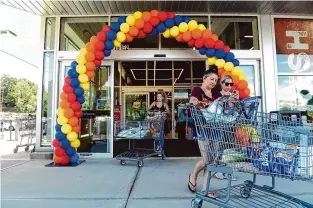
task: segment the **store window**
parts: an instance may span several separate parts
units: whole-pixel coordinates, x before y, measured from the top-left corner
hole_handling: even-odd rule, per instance
[[[278,81],[277,93],[278,99],[278,104],[280,109],[287,110],[296,109],[309,111],[309,115],[313,118],[313,43],[312,45],[313,36],[312,32],[313,28],[313,20],[295,19],[283,19],[279,18],[274,20],[276,47],[276,53]]]
[[[192,85],[195,86],[201,86],[201,85],[203,81],[203,77],[204,73],[206,70],[206,61],[192,61]]]
[[[45,28],[45,36],[44,49],[47,50],[52,50],[54,49],[55,41],[55,25],[56,19],[54,18],[48,18],[46,19]]]
[[[172,61],[149,61],[148,64],[148,86],[172,86],[173,82],[172,76],[173,78],[172,72],[173,66]]]
[[[164,49],[193,49],[185,42],[179,42],[172,38],[164,38],[163,34],[162,36],[161,34],[161,48]],[[198,24],[202,24],[206,27],[208,28],[208,16],[189,16],[191,19],[197,21]]]
[[[119,68],[118,71],[121,75],[121,86],[146,86],[146,70],[147,66],[146,65],[146,61],[138,61],[134,62],[119,62],[121,63]]]
[[[231,49],[242,50],[259,50],[259,37],[258,24],[257,17],[236,17],[232,16],[228,17],[223,17],[211,16],[211,28],[212,32],[218,35],[220,40],[224,41],[224,43],[228,45]]]
[[[97,35],[98,32],[102,30],[102,28],[106,25],[108,25],[108,17],[97,17],[75,18],[69,17],[71,18],[61,18],[60,44],[59,49],[62,51],[77,51],[81,48],[85,46],[85,45],[90,39],[93,35]]]
[[[175,61],[174,64],[174,84],[173,82],[174,87],[191,87],[191,61]]]
[[[155,36],[151,35],[148,34],[145,38],[134,38],[132,42],[128,43],[122,43],[122,47],[120,48],[115,49],[117,50],[121,50],[119,49],[125,50],[123,49],[132,50],[154,50],[159,48],[159,36]],[[118,17],[111,17],[111,24],[114,22],[118,22]]]
[[[53,92],[53,81],[54,59],[54,54],[50,52],[45,52],[44,55],[43,79],[42,92],[42,117],[41,122],[42,120],[41,131],[41,139],[40,146],[49,146],[51,145],[52,137],[52,114]]]

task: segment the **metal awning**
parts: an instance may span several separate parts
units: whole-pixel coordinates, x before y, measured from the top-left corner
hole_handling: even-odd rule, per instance
[[[309,1],[265,1],[261,0],[253,1],[215,1],[211,0],[207,1],[175,1],[171,0],[163,1],[156,0],[144,1],[94,0],[12,0],[1,0],[1,4],[2,4],[39,15],[43,15],[47,16],[52,15],[110,15],[129,14],[135,11],[150,11],[154,9],[160,10],[171,11],[183,14],[198,14],[221,13],[231,14],[233,13],[262,14],[301,15],[308,15],[312,16],[313,10],[313,2]]]

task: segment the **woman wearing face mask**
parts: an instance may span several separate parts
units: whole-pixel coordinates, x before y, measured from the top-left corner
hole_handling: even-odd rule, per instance
[[[218,79],[218,71],[217,66],[213,65],[209,67],[209,68],[204,74],[203,78],[203,82],[201,86],[202,87],[194,87],[191,94],[190,103],[197,105],[201,104],[201,102],[203,102],[208,103],[208,104],[213,102],[222,96],[222,95],[215,87],[217,83]],[[188,187],[191,192],[196,192],[196,186],[198,174],[203,170],[204,170],[204,177],[203,186],[202,190],[205,190],[207,181],[208,173],[205,169],[205,165],[202,159],[196,163],[196,164],[193,171],[189,176],[189,178]],[[209,197],[213,198],[217,198],[216,197],[213,193],[209,193]],[[214,162],[212,161],[207,161],[210,162]]]

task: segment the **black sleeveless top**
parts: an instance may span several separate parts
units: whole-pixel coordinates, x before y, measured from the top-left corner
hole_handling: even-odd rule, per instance
[[[164,108],[164,104],[162,104],[162,106],[160,108],[155,104],[154,108],[153,106],[151,110],[154,111],[166,111],[165,106]]]

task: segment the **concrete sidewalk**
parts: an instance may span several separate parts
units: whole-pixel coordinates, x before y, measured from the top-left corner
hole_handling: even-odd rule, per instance
[[[64,208],[72,207],[79,208],[83,208],[87,207],[94,208],[171,208],[175,207],[182,208],[184,207],[189,208],[194,195],[190,193],[187,188],[188,176],[192,169],[196,161],[195,159],[167,159],[163,161],[158,159],[145,160],[143,168],[138,168],[135,163],[128,163],[122,167],[116,159],[107,159],[105,160],[89,160],[77,167],[44,167],[49,161],[45,160],[31,161],[12,168],[1,171],[1,188],[2,208],[14,208],[18,207],[31,208],[53,208],[57,207]],[[299,181],[292,181],[284,179],[277,179],[277,190],[281,191],[311,203],[313,203],[313,184]],[[236,173],[237,180],[236,184],[241,183],[247,179],[252,179],[252,176],[248,174]],[[225,182],[214,179],[213,188],[222,188],[226,186]],[[272,181],[267,177],[257,177],[259,183],[269,185]],[[204,202],[203,208],[216,207]],[[199,178],[198,183],[200,188],[202,178]]]

